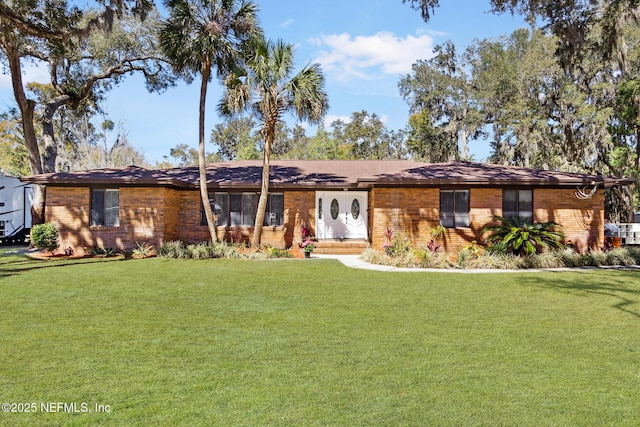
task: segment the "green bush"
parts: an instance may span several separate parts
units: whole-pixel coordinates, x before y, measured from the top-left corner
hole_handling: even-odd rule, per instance
[[[636,246],[628,246],[630,247],[626,247],[628,254],[634,261],[636,265],[640,265],[640,247]]]
[[[289,250],[285,249],[281,249],[266,245],[265,250],[265,256],[268,258],[290,258],[293,256],[292,255]]]
[[[187,245],[181,241],[170,241],[163,244],[158,251],[158,256],[170,258],[191,259],[225,258],[232,259],[243,258],[244,256],[241,252],[242,246],[236,245],[231,245],[224,242],[218,242],[214,243],[208,242],[202,242]]]
[[[579,254],[571,249],[566,249],[560,253],[565,267],[580,267],[585,266],[587,261],[584,255]]]
[[[387,228],[385,234],[386,242],[384,245],[384,249],[387,256],[394,257],[401,257],[405,255],[410,251],[410,247],[408,238],[404,237],[399,233],[390,228]]]
[[[186,247],[187,257],[193,259],[204,259],[213,258],[213,247],[207,242],[199,242],[201,243],[191,244]]]
[[[50,223],[46,223],[44,224],[40,224],[34,225],[31,229],[31,243],[36,247],[52,252],[58,248],[58,239],[59,235],[58,230],[54,224]]]
[[[563,244],[564,236],[562,232],[557,230],[562,226],[553,222],[548,222],[542,223],[538,222],[531,224],[525,223],[521,225],[517,219],[510,219],[499,216],[494,216],[494,219],[500,221],[500,224],[486,226],[481,232],[489,232],[493,233],[488,237],[487,242],[494,243],[499,243],[505,246],[507,252],[520,256],[527,255],[531,255],[542,252],[544,248],[557,249],[563,249]]]
[[[142,243],[136,242],[136,248],[133,249],[132,254],[133,256],[138,257],[144,258],[146,257],[153,256],[154,254],[154,247],[153,245],[149,245],[145,242]]]
[[[592,266],[617,266],[638,265],[637,258],[640,254],[640,249],[631,247],[604,251],[592,251],[583,255],[568,249],[562,250],[550,250],[542,253],[525,256],[519,256],[512,253],[503,253],[498,242],[498,250],[488,250],[483,253],[475,253],[466,248],[461,251],[455,264],[450,261],[445,253],[437,253],[424,249],[412,249],[403,255],[392,257],[382,253],[372,248],[366,250],[361,256],[363,260],[375,264],[399,267],[430,268],[489,269],[541,269]]]
[[[158,255],[162,257],[173,258],[189,258],[187,250],[185,244],[181,241],[170,241],[163,244],[158,251]]]
[[[381,253],[375,249],[369,248],[364,251],[360,257],[363,260],[370,263],[380,265],[395,265],[395,260],[391,257],[385,254]]]
[[[543,269],[554,268],[561,268],[566,267],[565,261],[563,257],[563,253],[561,251],[553,250],[525,257],[522,258],[523,268]]]
[[[446,253],[442,252],[442,253],[428,249],[412,249],[410,252],[414,265],[406,265],[406,267],[436,268],[443,269],[452,267],[449,261]]]
[[[592,266],[603,266],[626,265],[635,265],[636,263],[635,259],[629,253],[627,248],[619,248],[606,251],[592,251],[584,256],[585,261],[585,265]]]

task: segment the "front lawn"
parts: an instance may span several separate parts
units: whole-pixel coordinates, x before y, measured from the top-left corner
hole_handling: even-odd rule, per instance
[[[312,425],[401,425],[636,426],[640,411],[640,271],[591,271],[499,274],[387,273],[349,269],[332,260],[174,260],[170,259],[120,260],[33,261],[0,252],[0,401],[14,404],[16,410],[36,404],[35,413],[0,413],[0,425]]]

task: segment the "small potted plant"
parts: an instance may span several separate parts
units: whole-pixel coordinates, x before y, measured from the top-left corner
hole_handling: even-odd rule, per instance
[[[302,227],[301,231],[302,243],[299,244],[299,247],[303,250],[305,258],[310,258],[311,253],[316,249],[314,242],[315,242],[315,238],[311,235],[307,227]]]

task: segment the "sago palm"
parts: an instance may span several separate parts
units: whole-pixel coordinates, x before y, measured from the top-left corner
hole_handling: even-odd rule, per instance
[[[231,116],[251,109],[261,123],[260,135],[263,140],[263,168],[261,182],[261,191],[256,215],[252,245],[256,249],[260,247],[262,229],[268,197],[270,158],[276,130],[285,113],[291,112],[299,119],[315,124],[320,122],[328,109],[328,97],[324,89],[325,78],[318,64],[309,64],[293,76],[294,51],[293,46],[282,41],[272,41],[262,40],[256,49],[254,55],[247,60],[244,68],[237,70],[226,79],[225,91],[219,105],[219,111],[224,115]]]
[[[201,78],[199,113],[199,177],[202,202],[212,242],[217,240],[214,215],[208,198],[205,156],[205,116],[207,87],[212,75],[212,68],[215,67],[218,76],[224,76],[242,60],[244,52],[251,48],[254,41],[262,39],[262,31],[259,25],[257,14],[258,10],[257,5],[251,1],[227,0],[165,0],[165,5],[170,14],[169,18],[162,25],[160,31],[160,44],[176,71],[182,74],[190,81],[194,74],[199,74]]]
[[[500,224],[487,226],[483,229],[483,233],[490,232],[491,234],[486,240],[491,243],[503,245],[506,251],[520,256],[525,255],[531,255],[536,253],[547,247],[560,250],[563,246],[564,234],[559,230],[561,226],[553,222],[548,222],[542,223],[538,222],[531,224],[526,223],[520,224],[518,219],[510,219],[499,216],[494,216],[494,220],[500,221]]]

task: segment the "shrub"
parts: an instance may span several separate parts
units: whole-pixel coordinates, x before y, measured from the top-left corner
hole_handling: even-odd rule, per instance
[[[265,249],[265,254],[266,258],[290,258],[293,256],[292,255],[289,250],[276,248],[271,246],[266,246]]]
[[[214,258],[221,258],[234,259],[243,258],[242,250],[247,247],[243,244],[228,244],[225,242],[217,242],[212,245],[212,254]]]
[[[626,248],[629,256],[633,259],[635,264],[638,265],[640,264],[640,247],[637,247],[631,246]]]
[[[486,251],[486,252],[477,258],[467,258],[465,261],[465,266],[462,268],[473,269],[486,269],[513,270],[522,268],[523,263],[521,258],[512,254],[497,252]]]
[[[586,265],[586,260],[584,256],[570,249],[566,249],[560,253],[565,267],[581,267]]]
[[[102,248],[102,254],[106,256],[107,257],[112,257],[116,255],[116,251],[115,249],[111,247],[106,247],[108,248]]]
[[[607,257],[608,265],[624,265],[622,266],[634,265],[636,264],[635,259],[629,253],[627,248],[617,248],[612,250],[607,253]]]
[[[413,249],[411,252],[412,260],[414,261],[413,265],[408,265],[406,266],[425,268],[449,268],[452,266],[447,257],[447,254],[433,251],[430,248],[426,249]]]
[[[162,257],[175,258],[189,258],[188,253],[185,244],[181,241],[170,241],[163,244],[158,251],[158,255]]]
[[[47,223],[41,224],[34,225],[31,229],[31,241],[34,246],[52,252],[59,247],[58,242],[59,232],[55,225],[51,223]]]
[[[383,254],[372,248],[368,248],[361,254],[360,258],[367,262],[374,264],[381,265],[395,265],[394,259],[387,255]]]
[[[554,250],[552,251],[548,251],[543,253],[535,254],[522,258],[523,263],[522,268],[538,268],[542,269],[551,268],[561,268],[566,266],[565,263],[562,252],[560,251]]]
[[[502,242],[499,241],[494,243],[487,247],[486,248],[486,253],[493,255],[505,255],[509,253],[507,249],[507,246]]]
[[[480,247],[474,239],[470,244],[466,246],[459,252],[457,260],[457,266],[460,268],[466,268],[468,262],[480,258],[482,255],[482,251]]]
[[[136,243],[136,248],[133,249],[132,254],[133,256],[141,258],[152,256],[153,256],[154,252],[154,246],[152,245],[147,245],[146,242],[141,243],[137,242]]]
[[[213,257],[213,249],[211,245],[207,242],[199,242],[201,243],[191,244],[186,247],[186,257],[193,259],[205,259]]]
[[[400,233],[397,233],[389,245],[385,249],[386,254],[392,257],[397,257],[402,256],[406,254],[410,251],[410,247],[409,243],[408,238],[400,236]]]
[[[563,249],[563,244],[564,236],[562,232],[556,230],[562,226],[553,222],[549,222],[541,223],[537,222],[532,224],[525,223],[521,225],[517,219],[510,219],[494,215],[494,219],[500,221],[500,225],[490,225],[484,228],[482,232],[492,232],[487,241],[493,243],[502,243],[506,248],[507,252],[522,256],[525,255],[530,255],[541,252],[544,248],[559,249]]]
[[[158,251],[158,256],[171,258],[194,259],[221,258],[241,258],[245,256],[240,252],[244,246],[235,244],[228,244],[224,242],[218,242],[214,243],[208,242],[203,242],[187,245],[181,241],[171,241],[163,244]]]

